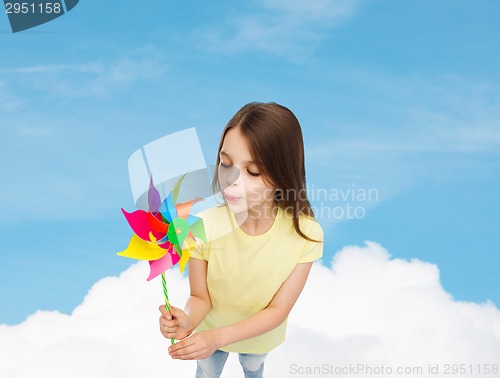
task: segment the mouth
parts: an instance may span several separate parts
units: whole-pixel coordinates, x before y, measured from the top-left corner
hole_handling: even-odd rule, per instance
[[[224,198],[228,201],[230,202],[234,202],[238,201],[242,197],[230,195],[225,193],[223,193]]]

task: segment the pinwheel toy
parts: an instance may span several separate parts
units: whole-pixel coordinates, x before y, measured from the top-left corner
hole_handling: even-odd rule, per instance
[[[170,192],[162,202],[159,192],[153,184],[153,179],[151,175],[148,193],[148,211],[139,210],[129,213],[122,209],[125,218],[134,232],[126,249],[116,254],[120,256],[141,260],[148,260],[150,265],[150,273],[147,279],[149,281],[161,274],[166,308],[171,312],[165,276],[165,271],[178,263],[181,272],[183,272],[196,242],[195,237],[207,242],[202,219],[189,213],[193,204],[201,200],[197,198],[181,203],[176,203],[182,181],[187,174],[184,174],[176,183]],[[174,338],[170,342],[174,344]]]

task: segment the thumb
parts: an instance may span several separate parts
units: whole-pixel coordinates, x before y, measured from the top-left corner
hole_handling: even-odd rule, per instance
[[[171,313],[173,317],[177,318],[181,317],[185,314],[184,311],[174,306],[170,306],[171,309]]]
[[[168,320],[171,320],[172,318],[172,317],[169,311],[167,310],[165,305],[161,305],[159,308],[160,312],[161,312],[162,316]]]

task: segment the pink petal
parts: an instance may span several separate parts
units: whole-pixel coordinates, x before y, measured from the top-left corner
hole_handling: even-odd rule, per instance
[[[151,241],[149,234],[151,230],[148,221],[148,213],[142,210],[137,210],[131,213],[127,213],[123,208],[122,211],[130,226],[136,235],[140,238],[146,241]]]
[[[174,249],[173,248],[167,253],[171,255],[172,265],[178,264],[177,263],[180,261],[180,257]]]
[[[166,253],[163,257],[157,260],[155,260],[149,261],[150,265],[150,274],[148,278],[147,277],[147,281],[149,281],[156,277],[174,265],[172,262],[172,257],[170,253]]]

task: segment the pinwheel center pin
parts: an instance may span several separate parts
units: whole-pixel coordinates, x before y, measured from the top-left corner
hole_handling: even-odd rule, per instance
[[[183,218],[176,218],[173,219],[167,232],[167,237],[173,244],[182,245],[189,233],[190,226],[187,220]]]

